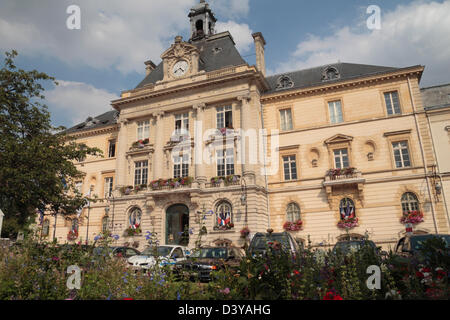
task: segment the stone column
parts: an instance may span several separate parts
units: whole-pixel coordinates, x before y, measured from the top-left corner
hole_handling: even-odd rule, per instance
[[[193,108],[196,113],[196,123],[194,127],[194,156],[195,178],[196,182],[200,188],[204,188],[205,184],[207,180],[205,173],[205,166],[203,162],[203,133],[204,115],[204,111],[206,106],[203,102],[203,104],[194,105]]]
[[[117,149],[116,172],[116,184],[117,188],[125,186],[127,181],[127,173],[128,175],[127,166],[127,162],[126,153],[128,150],[128,119],[120,119],[120,126],[118,138]]]
[[[251,126],[252,122],[251,120],[252,114],[250,102],[251,98],[251,95],[239,96],[238,99],[241,103],[241,150],[242,172],[243,176],[248,184],[255,184],[255,172],[253,167],[250,163],[250,155],[247,155],[246,151],[248,148],[250,141],[246,142],[245,137],[246,139],[245,132],[250,129],[256,129]]]
[[[155,150],[153,160],[153,179],[163,178],[163,171],[164,153],[163,149],[164,145],[163,137],[164,139],[164,112],[160,111],[152,115],[155,117],[156,124],[155,145]]]

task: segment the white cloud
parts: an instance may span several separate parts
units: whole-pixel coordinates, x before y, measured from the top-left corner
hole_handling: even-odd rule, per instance
[[[143,62],[149,59],[158,61],[162,52],[173,40],[176,35],[189,28],[189,20],[187,16],[190,7],[195,4],[197,0],[179,0],[149,1],[131,0],[127,1],[117,0],[82,0],[76,1],[81,10],[81,30],[67,30],[66,21],[69,16],[66,12],[66,8],[73,3],[69,1],[39,0],[41,1],[1,1],[0,6],[0,48],[4,50],[18,49],[21,54],[32,56],[37,54],[58,59],[73,66],[84,65],[95,68],[107,68],[114,67],[124,73],[136,71],[144,74],[145,68]]]
[[[252,31],[247,24],[239,24],[234,21],[228,21],[226,22],[216,22],[216,28],[217,32],[229,31],[231,34],[236,44],[237,49],[239,50],[241,54],[244,53],[249,52],[253,43]]]
[[[250,9],[249,0],[211,0],[209,2],[212,9],[214,13],[220,14],[223,18],[233,19],[241,17],[244,17],[248,15]]]
[[[119,98],[118,96],[105,90],[96,88],[91,85],[85,83],[68,81],[56,80],[60,84],[52,89],[45,92],[45,96],[49,106],[50,111],[55,114],[63,114],[65,119],[70,119],[73,125],[80,123],[86,120],[89,116],[94,117],[111,110],[110,101]]]
[[[67,30],[66,21],[70,15],[66,13],[66,8],[74,2],[66,0],[15,1],[9,0],[0,2],[0,50],[18,49],[20,54],[31,56],[40,55],[58,59],[72,66],[83,65],[94,68],[103,69],[112,67],[123,73],[135,71],[145,73],[144,61],[151,59],[156,62],[160,61],[160,55],[172,42],[176,35],[189,31],[190,25],[188,15],[189,9],[196,4],[199,0],[127,0],[79,0],[75,3],[81,8],[81,30]],[[224,1],[220,0],[211,2],[211,8],[225,18],[236,18],[246,16],[249,11],[249,0],[238,0]],[[245,30],[234,25],[236,37],[245,49],[247,44],[240,32]]]
[[[426,66],[422,85],[426,85],[445,82],[450,82],[448,75],[450,68],[450,39],[449,35],[450,29],[450,1],[448,0],[442,3],[417,1],[407,5],[402,5],[390,12],[382,11],[381,30],[368,31],[365,23],[359,22],[355,27],[348,26],[335,31],[331,36],[319,37],[310,34],[308,39],[298,44],[297,49],[291,56],[289,60],[281,63],[275,72],[282,72],[313,67],[339,61],[400,67],[422,64]]]

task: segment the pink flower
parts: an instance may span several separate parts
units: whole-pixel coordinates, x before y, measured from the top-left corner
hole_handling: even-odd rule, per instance
[[[220,292],[226,295],[228,295],[230,293],[230,289],[228,287],[222,290],[220,290]]]

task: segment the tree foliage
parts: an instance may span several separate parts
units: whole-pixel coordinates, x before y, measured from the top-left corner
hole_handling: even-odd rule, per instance
[[[13,226],[3,234],[16,234],[18,227],[24,227],[35,218],[36,210],[41,210],[51,214],[59,213],[65,215],[73,214],[86,203],[87,199],[76,190],[75,182],[82,179],[84,174],[78,170],[74,164],[74,160],[82,160],[88,155],[98,156],[102,154],[101,150],[77,143],[64,133],[65,127],[52,127],[47,106],[42,102],[45,98],[43,94],[44,90],[43,83],[51,81],[58,85],[54,78],[44,73],[36,71],[26,71],[17,68],[14,62],[18,52],[14,51],[5,53],[4,64],[0,70],[0,207],[5,214],[6,226]]]

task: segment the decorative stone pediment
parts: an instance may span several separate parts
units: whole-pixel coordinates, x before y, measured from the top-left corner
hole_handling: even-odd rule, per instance
[[[325,139],[325,144],[329,145],[330,144],[348,143],[352,141],[353,139],[353,137],[341,134],[338,134],[334,136],[326,140]]]
[[[196,46],[186,42],[183,42],[181,36],[177,36],[175,39],[175,43],[161,55],[163,61],[164,69],[164,81],[174,80],[195,74],[198,72],[199,56],[199,51]],[[176,64],[181,62],[184,63],[183,67],[187,70],[183,70],[181,74],[174,74],[174,68]]]

